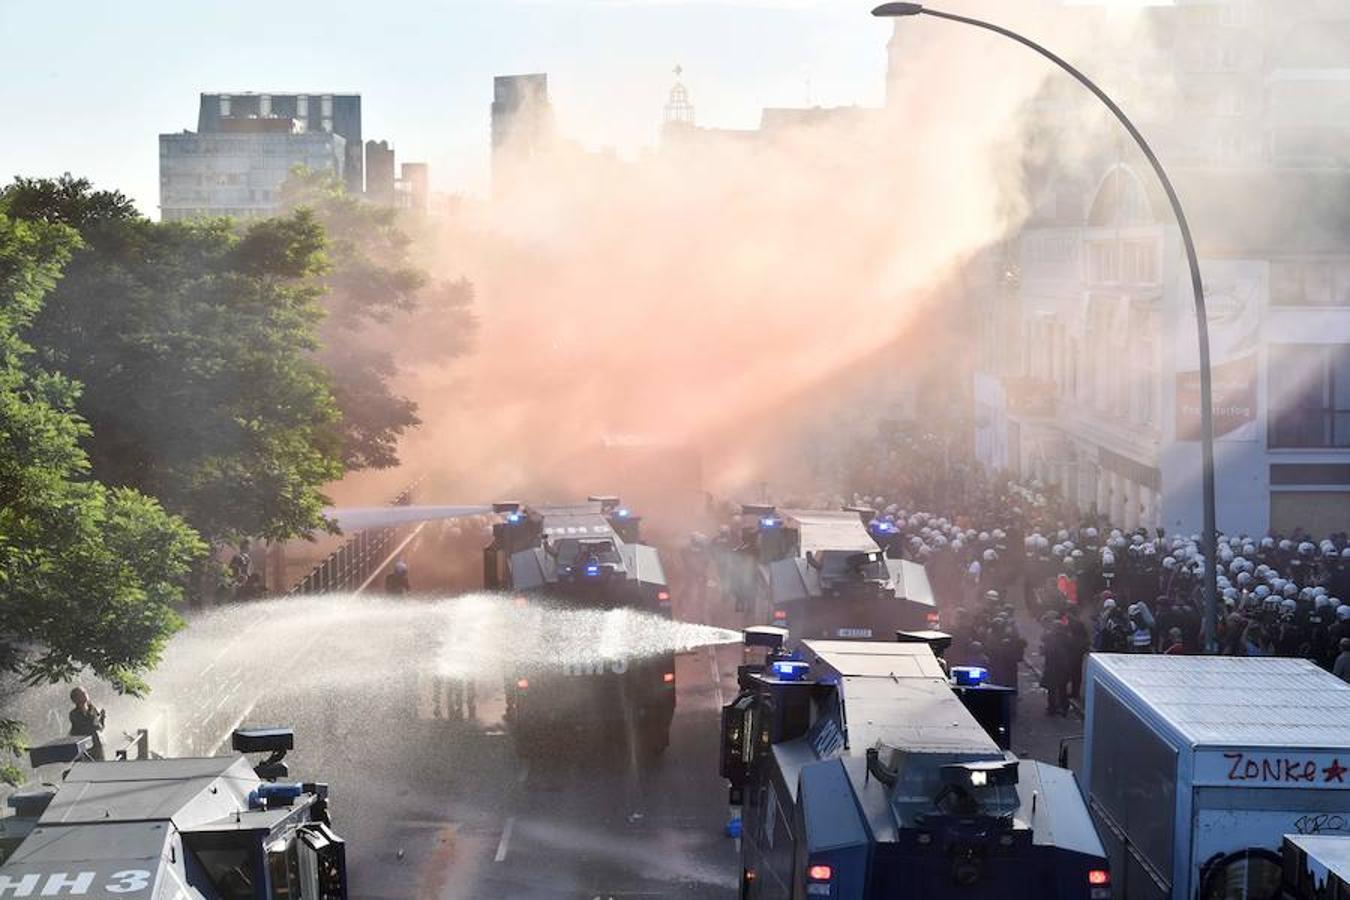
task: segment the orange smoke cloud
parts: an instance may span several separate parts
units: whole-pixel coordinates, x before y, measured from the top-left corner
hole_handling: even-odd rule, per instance
[[[471,357],[433,371],[419,370],[409,385],[427,423],[403,449],[411,469],[445,472],[458,499],[490,498],[537,483],[541,474],[577,467],[603,435],[631,434],[700,448],[709,486],[735,489],[792,469],[799,448],[774,439],[813,427],[830,434],[835,409],[867,410],[841,374],[870,358],[914,372],[952,365],[946,310],[929,302],[934,288],[973,252],[1007,233],[1021,215],[1016,117],[1050,72],[1031,54],[961,28],[924,23],[923,39],[905,47],[902,71],[924,74],[894,83],[890,109],[853,111],[747,136],[689,132],[632,162],[582,151],[562,140],[509,173],[490,202],[467,204],[441,227],[435,263],[439,276],[467,275],[477,286],[478,348]],[[1021,13],[1059,9],[1057,5],[1019,4]],[[601,487],[605,472],[588,472],[580,480]],[[1006,3],[989,8],[1007,22]]]

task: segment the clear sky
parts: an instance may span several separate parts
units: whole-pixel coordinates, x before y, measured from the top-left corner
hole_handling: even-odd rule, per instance
[[[158,133],[195,128],[199,92],[361,92],[364,138],[391,139],[401,161],[428,161],[436,191],[481,191],[486,183],[489,112],[493,75],[546,71],[561,131],[591,147],[613,146],[626,155],[655,142],[674,65],[682,64],[700,125],[754,128],[763,106],[881,104],[884,94],[885,48],[891,25],[869,17],[870,0],[369,0],[233,0],[132,0],[66,3],[0,0],[0,58],[7,64],[0,85],[0,176],[77,173],[130,194],[144,213],[157,217]]]

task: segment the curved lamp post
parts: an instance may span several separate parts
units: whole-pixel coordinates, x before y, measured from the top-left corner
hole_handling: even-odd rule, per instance
[[[908,17],[924,15],[969,25],[1002,35],[1034,51],[1052,62],[1076,79],[1103,103],[1132,137],[1152,167],[1164,189],[1179,227],[1190,270],[1197,321],[1200,391],[1203,516],[1202,542],[1205,561],[1203,577],[1204,609],[1204,643],[1207,652],[1217,652],[1217,544],[1212,387],[1208,325],[1200,267],[1189,224],[1172,183],[1152,149],[1134,124],[1113,100],[1083,73],[1055,53],[1016,32],[988,22],[928,8],[918,3],[895,2],[883,4],[872,11],[877,17]]]

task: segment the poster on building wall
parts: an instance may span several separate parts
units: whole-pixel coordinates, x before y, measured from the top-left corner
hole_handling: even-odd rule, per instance
[[[1215,437],[1235,441],[1256,440],[1257,360],[1255,352],[1246,356],[1212,366],[1213,413]],[[1177,372],[1176,381],[1176,434],[1178,440],[1199,441],[1201,425],[1200,380],[1198,371]]]
[[[1257,441],[1257,415],[1258,378],[1257,349],[1261,314],[1269,291],[1268,263],[1255,260],[1202,260],[1202,269],[1211,349],[1215,438],[1227,441]],[[1200,433],[1198,346],[1191,286],[1184,264],[1174,294],[1181,315],[1176,333],[1175,415],[1177,440],[1198,442]]]

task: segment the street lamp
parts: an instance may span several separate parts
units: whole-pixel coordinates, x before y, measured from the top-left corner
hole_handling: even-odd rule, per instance
[[[992,23],[928,8],[918,3],[896,2],[883,4],[872,11],[877,17],[907,17],[925,15],[970,25],[996,33],[1022,44],[1059,66],[1095,95],[1111,112],[1132,137],[1152,167],[1164,189],[1179,227],[1190,269],[1197,323],[1200,385],[1203,522],[1202,544],[1205,557],[1203,588],[1205,605],[1204,624],[1204,640],[1207,652],[1217,651],[1217,545],[1212,388],[1208,326],[1201,272],[1188,221],[1172,183],[1152,149],[1133,123],[1113,100],[1085,75],[1061,57],[1024,36]]]

